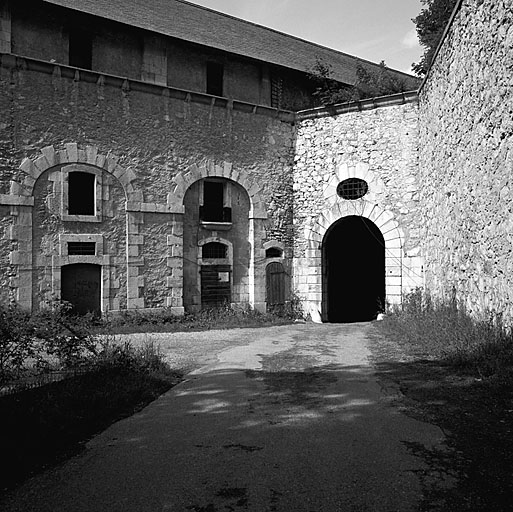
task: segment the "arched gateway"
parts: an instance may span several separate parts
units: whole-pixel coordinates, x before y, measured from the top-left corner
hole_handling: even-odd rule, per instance
[[[343,322],[366,321],[375,319],[378,313],[383,310],[385,299],[385,244],[383,236],[375,224],[368,219],[358,216],[347,216],[334,223],[326,232],[322,245],[323,287],[322,300],[323,318],[329,322]]]
[[[362,318],[371,319],[381,305],[385,302],[393,304],[400,303],[402,290],[402,262],[403,256],[402,234],[392,213],[369,201],[359,200],[358,204],[349,201],[339,202],[309,222],[304,231],[306,246],[305,256],[294,260],[294,274],[295,284],[298,294],[302,299],[305,311],[315,322],[338,321],[355,321]],[[341,306],[348,314],[354,307],[361,290],[368,290],[369,286],[374,290],[370,292],[366,309],[367,313],[363,315],[359,313],[347,319],[339,311]]]

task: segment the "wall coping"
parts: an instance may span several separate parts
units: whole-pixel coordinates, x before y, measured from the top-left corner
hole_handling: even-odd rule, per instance
[[[355,112],[359,112],[388,106],[401,105],[411,103],[418,103],[418,91],[408,91],[391,95],[338,104],[320,107],[297,112],[296,117],[298,121],[308,120]]]
[[[284,122],[295,123],[295,114],[291,111],[278,109],[264,105],[260,105],[213,95],[146,82],[140,80],[89,70],[78,68],[63,64],[36,59],[9,53],[0,53],[0,67],[11,69],[28,70],[89,83],[100,83],[107,86],[117,87],[125,91],[134,91],[163,96],[193,103],[215,106],[221,108],[274,118]]]

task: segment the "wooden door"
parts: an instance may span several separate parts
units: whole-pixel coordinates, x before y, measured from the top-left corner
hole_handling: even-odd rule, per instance
[[[285,277],[286,277],[283,265],[279,262],[273,262],[268,265],[266,269],[266,293],[267,309],[272,310],[284,306],[286,298],[286,291],[285,287],[286,283]]]

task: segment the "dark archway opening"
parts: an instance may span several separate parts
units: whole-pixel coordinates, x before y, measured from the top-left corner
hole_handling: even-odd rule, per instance
[[[100,316],[101,312],[101,308],[100,304],[101,298],[101,265],[85,264],[80,263],[63,266],[61,269],[61,299],[72,304],[72,312],[76,314],[83,315],[89,313]]]
[[[383,236],[378,227],[371,221],[361,216],[348,216],[333,224],[327,232],[323,242],[323,312],[324,320],[335,323],[365,321],[373,320],[383,308],[385,300],[385,244]]]

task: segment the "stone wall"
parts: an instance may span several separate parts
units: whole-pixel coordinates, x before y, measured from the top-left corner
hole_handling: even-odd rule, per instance
[[[422,284],[422,261],[419,255],[420,238],[419,227],[419,189],[417,179],[417,157],[418,113],[415,95],[411,95],[406,104],[403,97],[396,98],[395,104],[376,107],[333,115],[325,114],[317,118],[303,120],[298,126],[294,174],[294,208],[295,258],[294,271],[296,291],[308,301],[310,312],[314,318],[319,315],[323,296],[321,251],[324,236],[331,225],[345,216],[354,215],[370,218],[380,229],[386,242],[386,294],[389,302],[400,302],[403,291]],[[341,181],[351,177],[361,178],[369,184],[369,191],[362,199],[346,201],[337,195],[336,188]]]
[[[0,260],[0,276],[10,287],[10,296],[26,306],[36,306],[59,290],[59,267],[68,262],[60,252],[68,235],[104,235],[101,253],[94,262],[110,269],[103,282],[102,309],[128,308],[183,307],[183,238],[184,196],[188,188],[202,178],[217,177],[233,181],[245,190],[250,202],[247,235],[239,243],[251,248],[248,273],[233,285],[240,299],[262,304],[265,299],[264,243],[273,239],[290,246],[291,199],[282,197],[283,190],[291,190],[294,130],[290,115],[273,110],[224,100],[213,101],[209,97],[91,72],[78,72],[71,68],[2,55],[0,71],[0,203],[2,210],[1,243],[5,257]],[[59,217],[64,199],[55,199],[58,177],[64,164],[74,164],[93,169],[104,182],[102,210],[108,214],[93,222],[74,222]],[[32,275],[33,263],[42,270]]]
[[[420,149],[419,156],[421,201],[423,206],[418,212],[426,264],[426,285],[436,296],[446,296],[455,292],[473,314],[502,313],[510,324],[513,320],[513,37],[513,6],[510,0],[490,0],[474,1],[464,0],[420,93]]]

